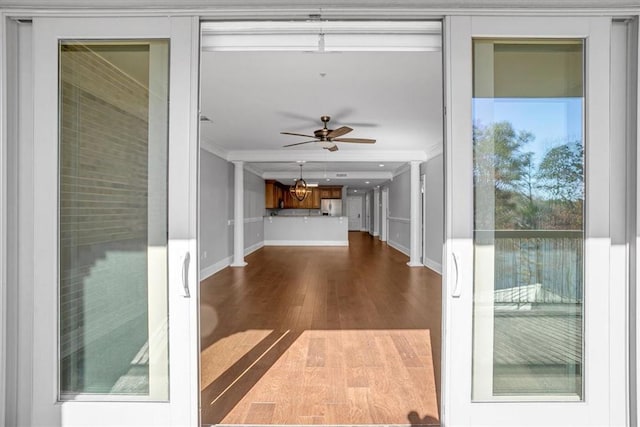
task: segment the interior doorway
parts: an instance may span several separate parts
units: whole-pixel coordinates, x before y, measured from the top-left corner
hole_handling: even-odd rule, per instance
[[[347,207],[349,224],[348,231],[361,231],[362,227],[362,203],[363,205],[362,197],[358,196],[351,196],[346,200],[348,200]]]
[[[213,25],[203,31],[201,137],[201,284],[201,372],[202,420],[204,424],[387,424],[440,425],[441,276],[430,269],[407,267],[405,253],[384,243],[389,235],[390,206],[393,206],[393,237],[409,247],[409,179],[398,178],[390,193],[390,182],[404,173],[416,150],[443,149],[424,146],[425,135],[435,135],[427,140],[442,141],[442,63],[440,22],[362,23],[357,46],[352,32],[348,35],[339,26],[360,24],[322,22],[322,31],[303,29],[309,23],[292,23],[284,37],[268,23]],[[272,246],[260,226],[285,215],[300,216],[303,223],[318,213],[310,201],[295,208],[281,207],[295,178],[316,186],[341,186],[342,219],[348,224],[349,247]],[[233,167],[229,162],[244,166],[244,226],[246,267],[227,268],[233,237]],[[329,126],[326,132],[347,127],[354,141],[311,139],[321,131],[316,116]],[[275,208],[265,206],[265,179],[280,182],[281,193],[274,196]],[[370,192],[380,187],[381,207],[372,213]],[[370,236],[373,221],[380,222],[381,239]],[[242,34],[244,46],[233,46]],[[359,143],[368,138],[376,143]]]

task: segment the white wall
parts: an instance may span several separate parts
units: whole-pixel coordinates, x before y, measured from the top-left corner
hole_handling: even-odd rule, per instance
[[[443,164],[443,155],[438,155],[422,165],[425,176],[425,196],[426,200],[425,223],[425,240],[426,252],[424,255],[424,265],[442,274],[442,250],[444,238],[444,187]]]
[[[389,217],[388,244],[398,250],[409,256],[410,252],[410,194],[411,190],[410,169],[407,170],[396,176],[388,183],[389,193]]]
[[[233,164],[201,148],[200,173],[200,274],[201,280],[229,265],[233,254],[233,240],[234,168]],[[244,239],[245,255],[263,246],[264,238],[264,231],[263,218],[265,212],[264,195],[265,188],[263,179],[246,170],[244,170],[244,215],[245,219],[244,232]]]

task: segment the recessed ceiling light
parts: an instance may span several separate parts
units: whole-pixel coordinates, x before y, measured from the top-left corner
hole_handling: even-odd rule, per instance
[[[326,178],[326,181],[330,181],[330,178]]]
[[[357,193],[358,191],[359,190],[354,190],[354,193]]]
[[[379,167],[384,167],[384,164],[379,164]]]
[[[369,181],[365,181],[365,184],[370,184],[370,182]]]

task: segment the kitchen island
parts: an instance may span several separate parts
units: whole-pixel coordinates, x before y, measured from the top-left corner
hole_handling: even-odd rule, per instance
[[[281,215],[277,216],[266,216],[264,219],[264,242],[265,246],[348,246],[348,218],[344,216],[333,216],[311,215],[307,216],[289,215]]]

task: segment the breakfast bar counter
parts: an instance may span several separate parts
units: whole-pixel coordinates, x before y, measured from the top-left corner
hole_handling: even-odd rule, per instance
[[[311,215],[307,216],[289,215],[284,215],[280,216],[266,216],[264,219],[264,242],[265,246],[348,246],[348,218],[344,216],[331,216]]]

